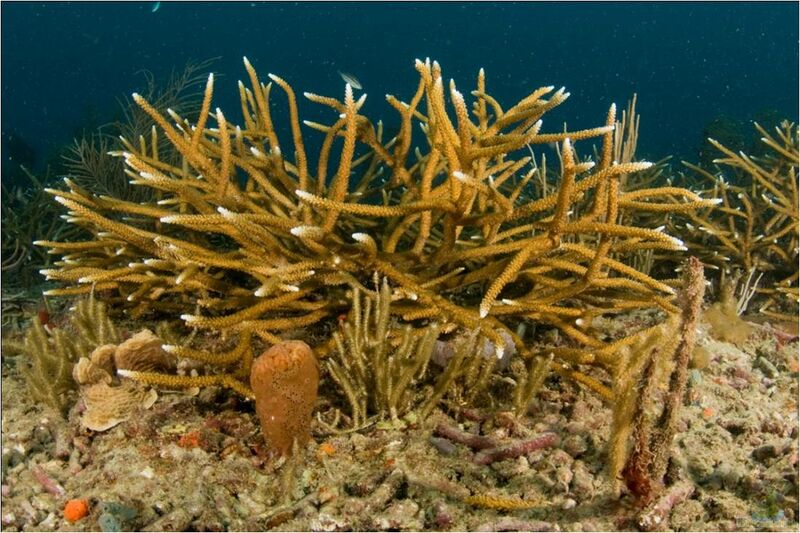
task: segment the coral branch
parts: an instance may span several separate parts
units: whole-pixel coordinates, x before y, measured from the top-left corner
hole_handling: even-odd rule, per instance
[[[41,466],[36,465],[30,470],[36,480],[40,483],[45,490],[57,497],[63,497],[66,493],[65,489],[57,482],[45,473]]]
[[[694,493],[695,489],[694,484],[688,481],[683,481],[673,486],[650,507],[643,513],[639,519],[639,527],[646,531],[651,531],[664,528],[669,516],[676,505],[685,501]]]
[[[485,450],[475,455],[473,462],[479,465],[486,465],[498,461],[515,458],[529,453],[536,450],[553,446],[557,444],[559,440],[558,436],[554,433],[547,432],[533,439],[522,441],[506,446]]]
[[[493,449],[498,447],[498,442],[494,439],[490,437],[468,433],[443,423],[439,423],[434,430],[434,434],[448,439],[457,443],[465,445],[475,450],[481,450],[491,448]]]

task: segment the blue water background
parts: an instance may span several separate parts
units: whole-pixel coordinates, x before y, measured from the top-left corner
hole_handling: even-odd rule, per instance
[[[161,3],[154,13],[155,3],[2,3],[2,130],[30,147],[37,170],[84,127],[116,117],[118,98],[144,88],[143,68],[162,80],[188,61],[220,56],[212,68],[219,73],[214,105],[222,107],[230,121],[241,123],[236,81],[246,78],[241,59],[246,54],[265,81],[268,71],[284,77],[297,90],[342,97],[343,85],[338,69],[357,75],[369,96],[364,113],[393,125],[396,115],[383,98],[389,92],[408,102],[418,83],[413,59],[430,57],[441,62],[446,79],[454,78],[461,92],[473,91],[478,68],[485,67],[488,91],[507,107],[542,85],[565,86],[572,96],[565,104],[545,117],[544,131],[559,131],[565,120],[572,129],[601,125],[612,101],[622,108],[633,93],[638,93],[642,121],[638,154],[655,160],[669,154],[696,162],[704,126],[720,113],[744,122],[767,110],[795,121],[798,116],[798,2],[706,3],[250,3]],[[331,111],[301,99],[302,117],[333,122]],[[283,108],[284,96],[277,90],[275,99]],[[4,161],[14,156],[5,145]]]

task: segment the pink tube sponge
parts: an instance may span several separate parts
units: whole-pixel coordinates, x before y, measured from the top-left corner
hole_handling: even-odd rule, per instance
[[[255,406],[270,455],[274,457],[288,455],[292,453],[293,440],[297,439],[299,446],[304,446],[310,438],[310,428],[313,408],[316,400],[319,377],[318,362],[310,347],[302,341],[286,341],[271,347],[255,360],[251,368],[250,383],[255,396]]]

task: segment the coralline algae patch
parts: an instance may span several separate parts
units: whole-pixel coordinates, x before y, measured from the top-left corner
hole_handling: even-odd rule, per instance
[[[701,340],[712,356],[706,369],[691,371],[688,399],[673,448],[673,461],[687,477],[673,481],[679,490],[661,512],[645,515],[630,506],[628,499],[612,500],[604,469],[611,414],[601,400],[564,381],[552,380],[523,418],[473,408],[448,415],[436,411],[423,426],[412,418],[376,424],[360,432],[331,435],[312,425],[312,438],[295,458],[269,461],[252,404],[213,387],[195,396],[164,392],[156,404],[103,433],[80,427],[80,408],[73,409],[66,424],[44,414],[27,398],[13,359],[3,359],[3,441],[2,520],[4,530],[263,530],[273,528],[284,530],[636,530],[651,526],[685,530],[784,530],[797,525],[797,375],[789,369],[796,341],[777,347],[770,327],[760,325],[742,349],[710,339],[701,327]],[[558,436],[543,446],[482,465],[478,443],[509,448],[551,434]],[[64,513],[68,500],[87,500],[89,514],[70,523]]]

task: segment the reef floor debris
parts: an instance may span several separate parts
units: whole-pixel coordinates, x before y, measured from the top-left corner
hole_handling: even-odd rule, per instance
[[[713,339],[706,324],[700,324],[699,343],[711,356],[705,368],[690,370],[688,397],[674,444],[671,471],[682,474],[650,508],[636,509],[629,498],[613,499],[604,469],[611,414],[601,399],[570,382],[553,376],[523,417],[482,409],[435,411],[422,425],[412,416],[367,426],[359,431],[332,433],[315,421],[310,442],[294,458],[269,461],[253,404],[228,391],[212,386],[194,395],[166,390],[152,407],[101,433],[82,428],[80,401],[64,421],[46,412],[28,396],[16,356],[2,358],[2,527],[4,531],[107,530],[271,530],[341,531],[350,530],[559,530],[563,531],[664,529],[681,530],[796,530],[798,526],[798,343],[769,324],[754,324],[751,336],[739,346]],[[484,464],[474,460],[484,441],[495,447],[512,446],[552,432],[558,439],[518,455]],[[89,513],[72,524],[62,514],[67,500],[86,499]],[[316,410],[327,409],[324,386]],[[624,328],[624,315],[606,326]]]

